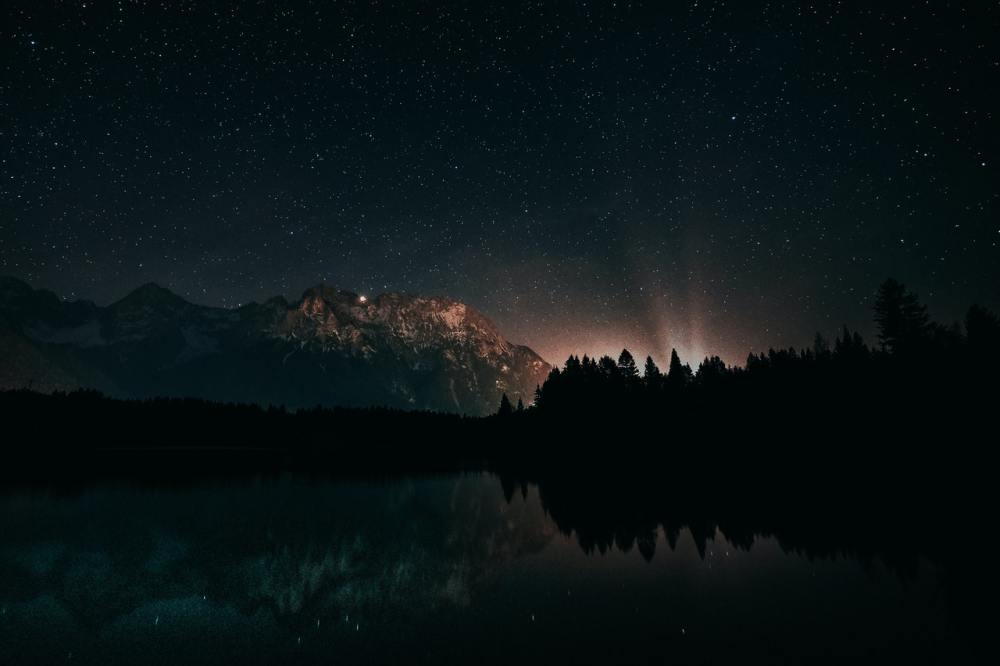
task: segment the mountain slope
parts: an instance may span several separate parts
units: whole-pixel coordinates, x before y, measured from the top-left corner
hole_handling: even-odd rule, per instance
[[[0,340],[5,350],[0,362],[0,388],[31,386],[44,390],[92,386],[116,396],[185,396],[301,407],[319,405],[369,406],[376,405],[485,415],[495,409],[502,392],[529,403],[536,385],[542,383],[551,367],[529,348],[508,342],[490,320],[469,306],[455,300],[386,293],[372,299],[321,285],[309,289],[292,304],[279,297],[233,310],[195,305],[155,284],[145,284],[106,308],[87,302],[68,302],[11,278],[0,278]]]

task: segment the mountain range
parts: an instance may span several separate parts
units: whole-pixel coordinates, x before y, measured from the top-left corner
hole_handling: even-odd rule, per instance
[[[47,290],[37,290],[16,278],[0,277],[0,388],[29,388],[45,392],[89,387],[117,397],[188,397],[300,408],[315,406],[383,406],[481,415],[495,411],[502,393],[530,404],[536,386],[543,382],[551,367],[530,348],[509,342],[489,319],[471,307],[454,299],[387,293],[372,298],[322,285],[309,288],[293,303],[281,296],[231,309],[197,305],[154,283],[142,285],[117,302],[102,307],[88,301],[66,301]]]

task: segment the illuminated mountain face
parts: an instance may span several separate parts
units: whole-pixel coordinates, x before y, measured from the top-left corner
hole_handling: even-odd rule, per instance
[[[185,396],[299,406],[328,405],[366,406],[374,405],[480,414],[494,411],[502,393],[530,404],[535,386],[543,382],[551,367],[529,348],[508,342],[491,321],[466,304],[451,299],[392,294],[368,297],[323,286],[309,288],[298,301],[290,303],[280,297],[232,310],[195,305],[156,285],[145,285],[106,308],[87,302],[63,302],[49,292],[37,291],[16,280],[5,280],[0,290],[3,336],[13,351],[2,360],[0,383],[7,388],[30,386],[41,391],[89,386],[116,395],[143,397],[159,395]]]

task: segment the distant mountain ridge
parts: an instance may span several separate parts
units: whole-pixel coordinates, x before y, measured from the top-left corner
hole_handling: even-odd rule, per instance
[[[306,290],[298,301],[289,302],[282,296],[232,309],[197,305],[152,282],[141,286],[104,308],[88,301],[63,301],[50,291],[34,289],[16,278],[0,277],[0,388],[33,388],[44,392],[86,387],[123,397],[177,396],[289,406],[383,406],[481,415],[495,410],[502,393],[530,404],[535,387],[544,381],[551,367],[528,347],[510,343],[487,317],[458,300],[390,293],[368,298],[321,284]]]

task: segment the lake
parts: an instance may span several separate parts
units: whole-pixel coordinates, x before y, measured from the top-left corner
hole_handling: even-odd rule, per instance
[[[295,663],[365,664],[382,663],[763,663],[901,659],[966,663],[974,658],[947,571],[917,554],[907,559],[852,556],[851,548],[822,557],[780,535],[750,535],[710,523],[632,523],[603,516],[586,526],[586,509],[572,519],[552,514],[573,501],[530,484],[506,485],[495,475],[472,473],[429,478],[352,481],[285,476],[202,481],[170,486],[119,481],[54,492],[33,488],[6,491],[0,498],[0,663],[17,663]]]

